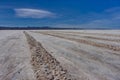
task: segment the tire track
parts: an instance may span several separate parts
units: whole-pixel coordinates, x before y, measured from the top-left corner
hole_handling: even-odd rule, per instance
[[[120,42],[120,40],[118,39],[112,39],[102,38],[90,36],[84,36],[82,37],[87,38],[99,40],[111,41],[116,42]]]
[[[53,34],[55,34],[53,33],[60,35],[58,34],[63,35],[73,36],[74,37],[75,36],[84,38],[89,39],[101,40],[106,41],[119,42],[120,42],[120,39],[111,39],[98,37],[93,36],[86,34],[88,35],[82,35],[69,33],[67,32],[63,33],[59,32],[49,32]],[[37,33],[39,33],[38,31]],[[47,33],[49,33],[48,31]]]
[[[25,32],[24,33],[27,39],[30,49],[31,53],[31,59],[32,57],[31,62],[31,63],[33,67],[34,72],[36,76],[36,79],[39,80],[77,80],[73,78],[68,72],[68,71],[63,68],[57,60],[44,49],[42,45],[38,42],[31,36]]]
[[[87,33],[83,32],[64,32],[67,33],[80,34],[84,34],[89,35],[87,34],[94,35],[106,36],[119,37],[120,37],[120,35],[113,34],[101,33],[91,33],[85,32]]]
[[[38,32],[45,35],[48,35],[61,38],[69,40],[74,41],[81,43],[83,43],[89,45],[98,47],[107,49],[115,51],[120,51],[120,46],[116,46],[102,43],[97,43],[93,41],[82,39],[78,39],[66,37],[61,35],[48,33],[44,32]]]

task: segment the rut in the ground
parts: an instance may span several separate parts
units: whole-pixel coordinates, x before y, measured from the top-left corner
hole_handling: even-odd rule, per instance
[[[93,41],[82,39],[77,39],[69,37],[66,37],[62,35],[55,34],[42,32],[38,32],[45,35],[48,35],[61,38],[74,41],[81,43],[83,43],[89,45],[98,47],[107,49],[115,51],[120,51],[120,46],[118,46],[107,44],[101,43],[97,43]]]
[[[38,42],[31,36],[27,33],[25,32],[24,32],[28,42],[30,48],[31,54],[31,59],[32,57],[31,62],[31,63],[33,67],[36,77],[37,80],[77,80],[75,79],[69,74],[67,70],[63,69],[63,68],[57,60],[44,49],[42,45]]]

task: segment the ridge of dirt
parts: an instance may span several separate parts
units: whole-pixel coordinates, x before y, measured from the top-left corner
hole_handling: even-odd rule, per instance
[[[120,42],[120,40],[118,39],[108,39],[96,37],[88,36],[83,36],[83,37],[92,39],[101,40],[109,41]]]
[[[82,32],[71,32],[69,33],[80,34],[88,34],[95,35],[106,36],[119,37],[120,37],[120,35],[114,34],[102,33],[94,33]],[[70,32],[66,32],[64,33],[68,33]]]
[[[99,40],[107,41],[120,42],[120,39],[111,39],[99,37],[89,35],[85,36],[87,35],[81,35],[83,36],[79,35],[79,37],[82,37],[88,39],[86,38],[90,39],[94,39]],[[78,36],[78,34],[67,33],[66,31],[65,35],[72,36]],[[62,33],[54,32],[59,35],[60,33],[60,35],[64,35],[64,33]]]
[[[56,32],[52,32],[54,34],[54,33],[60,35],[64,35],[73,36],[77,36],[82,37],[88,39],[93,39],[106,41],[110,41],[113,42],[111,41],[116,42],[120,42],[120,39],[111,39],[99,37],[88,35],[87,36],[85,35],[73,34],[72,32],[70,33],[66,32],[64,33]],[[47,33],[51,33],[51,32],[47,32]],[[38,33],[40,32],[35,31]],[[87,33],[86,32],[86,34],[87,34]],[[108,35],[108,34],[107,33],[107,35]],[[118,36],[118,35],[117,34],[117,36]]]
[[[64,69],[56,59],[44,49],[40,42],[38,42],[30,35],[26,32],[24,32],[25,35],[27,39],[28,44],[30,48],[31,54],[31,59],[32,57],[31,62],[31,63],[33,67],[34,72],[36,76],[36,79],[39,80],[76,80],[76,79],[72,77],[66,69]]]
[[[82,39],[77,39],[66,37],[59,35],[47,33],[42,32],[38,32],[45,35],[48,35],[61,38],[69,40],[74,41],[81,43],[84,43],[85,44],[94,46],[104,48],[115,51],[120,51],[120,47],[118,46],[116,46],[108,44],[101,43],[97,43],[93,41],[88,40],[90,41]]]

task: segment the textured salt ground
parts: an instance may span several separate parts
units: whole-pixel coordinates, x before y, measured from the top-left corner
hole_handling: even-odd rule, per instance
[[[57,60],[47,52],[41,44],[41,43],[36,41],[32,36],[25,32],[24,32],[26,36],[32,55],[31,56],[32,58],[31,63],[33,67],[34,71],[36,75],[36,79],[39,80],[59,80],[57,79],[62,80],[76,80],[75,77],[72,77],[67,70],[63,69],[63,68]]]
[[[70,67],[71,71],[71,75],[72,74],[78,77],[79,75],[79,78],[83,77],[87,79],[94,80],[118,80],[120,79],[119,75],[120,77],[120,56],[119,51],[115,51],[107,49],[101,48],[94,46],[89,45],[82,43],[77,43],[77,42],[62,38],[55,36],[48,35],[44,35],[39,33],[31,33],[32,37],[33,35],[35,39],[39,41],[44,45],[47,50],[48,51],[52,53],[56,58],[57,59],[65,66]],[[40,32],[44,32],[48,33],[48,31],[42,31]],[[58,32],[62,32],[62,33],[64,32],[60,31]],[[53,32],[52,30],[51,33]],[[76,73],[78,74],[75,74]]]
[[[104,40],[104,41],[111,41],[112,42],[113,41],[113,42],[120,42],[120,37],[116,37],[116,36],[109,36],[108,38],[107,36],[104,35],[95,35],[95,33],[92,33],[92,34],[91,33],[84,33],[82,32],[80,33],[80,32],[76,33],[75,32],[66,32],[65,31],[61,33],[61,32],[56,32],[56,31],[54,31],[52,32],[53,34],[55,33],[55,34],[61,34],[61,35],[72,36],[72,37],[76,37],[76,38],[79,37],[79,38],[81,37],[81,38],[87,38],[87,39],[91,39],[92,40],[93,39],[94,40],[95,39],[95,40]],[[36,31],[37,32],[37,31]],[[39,31],[38,32],[39,32]],[[48,33],[49,33],[49,32]],[[50,32],[51,33],[51,32]],[[74,34],[73,34],[74,33]]]
[[[88,39],[79,37],[69,35],[65,35],[61,34],[63,35],[60,34],[47,32],[41,32],[41,34],[48,35],[52,36],[66,39],[74,41],[81,43],[87,44],[90,45],[102,48],[104,48],[116,51],[120,51],[120,44],[116,43],[118,42],[113,42],[98,40],[90,39],[86,38]]]
[[[40,43],[41,43],[45,50],[53,56],[56,60],[60,62],[60,64],[63,68],[67,70],[67,71],[70,75],[75,77],[78,80],[120,80],[120,52],[102,48],[91,45],[86,44],[77,42],[73,40],[65,39],[69,37],[76,38],[71,35],[68,36],[66,33],[69,33],[81,38],[82,37],[78,35],[82,35],[84,34],[79,34],[84,32],[85,33],[84,35],[89,35],[90,32],[91,34],[90,35],[99,37],[103,36],[103,32],[105,34],[112,34],[112,38],[111,35],[104,35],[105,38],[110,37],[114,40],[114,38],[119,40],[119,36],[114,36],[113,38],[113,35],[119,35],[120,33],[120,31],[109,31],[111,30],[105,31],[94,31],[96,30],[88,31],[84,30],[78,31],[80,30],[74,31],[76,30],[66,31],[58,31],[54,30],[56,31],[38,31],[41,32],[50,33],[57,32],[55,33],[59,36],[45,35],[39,33],[35,33],[27,31],[34,39]],[[37,76],[36,77],[36,73],[34,73],[34,69],[33,66],[30,61],[31,61],[31,53],[28,48],[29,48],[28,44],[27,43],[25,35],[24,36],[23,31],[0,31],[0,80],[36,80]],[[110,43],[114,41],[107,41],[106,39],[107,43],[105,44],[112,44]],[[65,37],[66,38],[60,38],[59,35],[61,36],[61,35]],[[100,40],[101,42],[103,41],[104,43],[104,40]],[[118,42],[117,42],[118,46],[120,43]],[[94,38],[93,41],[94,39],[97,44],[97,42]],[[38,51],[39,53],[39,49],[38,47]],[[56,33],[61,33],[59,34]],[[88,38],[83,38],[86,39]]]
[[[32,52],[28,50],[31,50],[29,49],[27,48],[31,47],[35,48],[34,46],[28,46],[30,44],[26,44],[29,43],[29,38],[27,41],[26,38],[27,38],[23,33],[23,31],[8,31],[4,32],[0,32],[6,34],[6,35],[4,38],[2,34],[1,36],[0,43],[0,61],[0,80],[58,80],[56,79],[63,80],[76,80],[72,78],[68,72],[65,72],[68,70],[63,69],[59,62],[56,62],[55,58],[51,57],[53,58],[49,59],[50,55],[47,53],[46,55],[46,51],[40,47],[39,46],[37,43],[32,42],[33,45],[36,45],[36,50],[32,50],[33,51],[33,54],[31,54]],[[50,70],[43,67],[47,67],[48,64],[48,66],[52,66],[56,69],[55,70],[51,70],[51,67]],[[43,63],[42,67],[39,65],[36,64],[39,59],[43,61],[43,62],[38,63],[39,64]],[[45,62],[48,61],[52,61],[52,59],[54,63],[46,64]],[[40,53],[36,55],[35,55],[36,53]],[[37,56],[40,55],[44,57]],[[36,65],[35,67],[33,66]],[[45,70],[46,72],[43,71]],[[43,54],[45,55],[42,55]],[[55,75],[52,75],[53,74]]]
[[[25,37],[22,31],[0,31],[0,80],[36,80],[34,76],[34,71],[33,73],[32,67],[30,63],[31,55],[29,50],[27,44]]]

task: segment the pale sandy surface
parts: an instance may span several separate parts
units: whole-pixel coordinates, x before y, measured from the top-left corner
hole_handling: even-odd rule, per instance
[[[120,31],[118,30],[102,30],[104,31],[98,30],[76,30],[78,31],[72,30],[69,31],[65,30],[61,31],[57,30],[51,30],[53,31],[47,30],[41,31],[37,30],[39,31],[25,31],[30,35],[37,41],[42,44],[42,45],[46,50],[50,54],[58,61],[59,61],[61,66],[68,71],[69,74],[74,77],[78,80],[120,80]],[[33,70],[32,66],[30,62],[31,58],[31,53],[24,34],[23,31],[0,31],[0,80],[34,80],[35,78],[35,74]]]
[[[22,31],[0,31],[0,80],[35,80],[34,76],[33,71],[31,68],[30,60],[31,56],[30,58],[31,55],[29,50],[28,47],[25,37]]]

